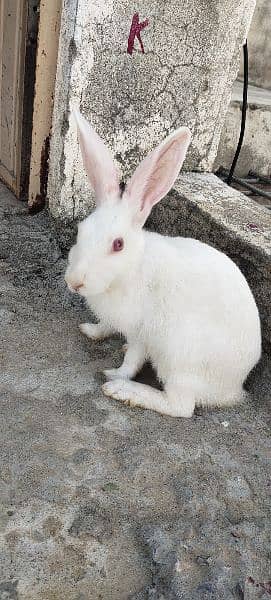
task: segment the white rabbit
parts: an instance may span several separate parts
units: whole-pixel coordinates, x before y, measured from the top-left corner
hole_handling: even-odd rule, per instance
[[[78,225],[77,243],[71,249],[65,278],[69,288],[85,297],[100,321],[98,325],[86,323],[79,327],[91,339],[101,339],[116,331],[127,337],[128,345],[122,367],[104,372],[108,380],[103,386],[103,393],[130,405],[142,407],[175,417],[192,417],[195,405],[214,406],[234,405],[244,397],[243,382],[261,356],[261,334],[258,310],[248,284],[238,268],[227,256],[212,247],[193,239],[168,237],[145,231],[143,226],[153,206],[165,196],[172,186],[178,174],[190,142],[191,134],[186,127],[179,128],[143,160],[121,194],[117,172],[110,154],[102,141],[80,113],[75,113],[84,165],[90,182],[96,193],[97,209]],[[163,391],[129,380],[135,376],[147,359],[151,361],[163,386]]]

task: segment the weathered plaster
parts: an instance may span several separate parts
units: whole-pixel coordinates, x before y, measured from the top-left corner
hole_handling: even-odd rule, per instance
[[[271,145],[270,141],[271,123],[271,91],[249,86],[248,95],[248,108],[246,118],[246,125],[244,138],[242,147],[235,171],[236,175],[246,176],[250,170],[260,175],[271,176]],[[221,166],[228,168],[230,167],[237,147],[240,131],[242,100],[242,90],[240,90],[238,102],[237,95],[234,95],[227,114],[221,136],[215,163],[215,169]]]
[[[64,2],[61,28],[49,182],[49,203],[53,214],[70,220],[85,214],[94,205],[79,155],[74,125],[68,121],[70,109],[79,107],[111,147],[124,179],[134,169],[140,158],[173,129],[184,123],[193,130],[193,141],[185,165],[186,170],[211,171],[216,154],[222,125],[230,99],[231,87],[239,67],[239,51],[244,39],[255,4],[254,0],[238,1],[232,0],[207,3],[203,0],[186,0],[182,3],[172,0],[162,5],[157,1],[142,0],[133,5],[126,0],[90,3],[78,0],[79,4]],[[149,25],[143,31],[145,54],[140,53],[136,40],[133,55],[127,54],[127,43],[132,17],[137,10],[141,19],[149,18]],[[60,123],[65,125],[61,132]]]
[[[248,36],[249,66],[249,81],[253,84],[271,90],[271,70],[270,66],[271,48],[271,37],[270,33],[271,23],[271,5],[270,0],[257,0],[254,14]],[[243,76],[243,62],[241,58],[241,63],[239,75],[242,79]]]

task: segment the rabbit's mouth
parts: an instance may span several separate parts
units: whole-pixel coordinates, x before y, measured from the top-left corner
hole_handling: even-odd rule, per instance
[[[84,288],[84,285],[82,284],[80,285],[74,290],[76,293],[81,294]]]
[[[76,294],[82,295],[82,292],[84,288],[84,286],[83,284],[76,286],[76,287],[69,284],[67,284],[68,289],[73,293],[78,293]]]
[[[66,276],[65,279],[67,285],[69,290],[73,293],[74,293],[82,294],[82,290],[83,292],[85,286],[84,285],[85,282],[81,280],[73,280],[69,277]]]

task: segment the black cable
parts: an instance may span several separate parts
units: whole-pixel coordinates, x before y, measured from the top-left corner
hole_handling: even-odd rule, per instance
[[[232,175],[232,181],[239,184],[240,185],[251,191],[254,195],[259,195],[268,199],[271,200],[271,193],[267,192],[264,190],[260,189],[249,183],[249,180]],[[219,172],[221,176],[226,175],[227,175],[227,171],[226,169],[220,168]]]
[[[232,164],[229,173],[227,180],[227,184],[230,186],[232,182],[232,179],[236,165],[238,160],[242,145],[245,131],[246,118],[247,108],[248,81],[248,52],[247,39],[243,47],[244,71],[243,96],[242,111],[241,126],[239,139],[238,144]]]

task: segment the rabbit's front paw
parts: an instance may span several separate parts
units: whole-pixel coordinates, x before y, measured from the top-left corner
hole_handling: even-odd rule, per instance
[[[96,340],[102,340],[109,336],[111,332],[112,331],[101,323],[96,324],[90,323],[81,323],[79,326],[80,331],[90,339],[95,341]]]
[[[123,369],[122,368],[118,368],[116,369],[105,369],[103,372],[107,380],[127,379],[129,379],[129,373]]]
[[[79,326],[80,331],[87,337],[90,339],[94,340],[98,340],[100,337],[100,333],[99,326],[94,324],[88,323],[81,323]]]

